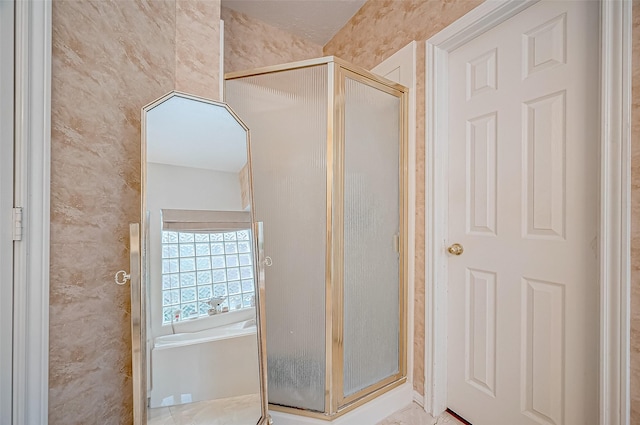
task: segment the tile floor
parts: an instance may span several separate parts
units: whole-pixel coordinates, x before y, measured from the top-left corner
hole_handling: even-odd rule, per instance
[[[443,415],[436,419],[429,415],[419,406],[415,403],[412,403],[411,405],[399,411],[380,422],[376,425],[445,425],[463,425],[457,419],[445,412]]]
[[[256,422],[260,415],[259,398],[257,394],[180,405],[150,409],[149,412],[148,425],[207,425],[252,424]],[[395,413],[376,425],[463,425],[447,413],[437,419],[430,416],[417,404],[413,404]]]
[[[149,409],[147,425],[216,425],[239,424],[256,424],[260,416],[261,412],[259,395],[255,394],[186,404],[167,407]]]

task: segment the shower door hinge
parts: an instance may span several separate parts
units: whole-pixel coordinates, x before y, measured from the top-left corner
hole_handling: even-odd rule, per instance
[[[21,241],[23,233],[23,207],[14,207],[12,213],[13,229],[12,234],[13,232],[13,241]]]

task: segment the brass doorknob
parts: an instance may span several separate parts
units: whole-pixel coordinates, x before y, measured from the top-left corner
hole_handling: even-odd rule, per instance
[[[455,243],[450,246],[447,249],[450,254],[458,256],[462,254],[464,251],[463,246],[457,243]]]

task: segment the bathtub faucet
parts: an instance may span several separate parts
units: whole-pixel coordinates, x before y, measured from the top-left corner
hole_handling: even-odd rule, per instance
[[[208,302],[208,303],[211,307],[208,311],[209,316],[210,315],[214,315],[222,312],[222,308],[220,306],[222,303],[226,301],[226,298],[220,297],[214,297],[216,298],[211,298]]]

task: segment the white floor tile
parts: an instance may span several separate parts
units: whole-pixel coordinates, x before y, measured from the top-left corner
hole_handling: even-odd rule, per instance
[[[445,425],[461,425],[461,423],[452,416],[445,412],[443,415],[436,419],[425,412],[420,406],[413,402],[410,406],[390,416],[377,424],[378,425]]]

